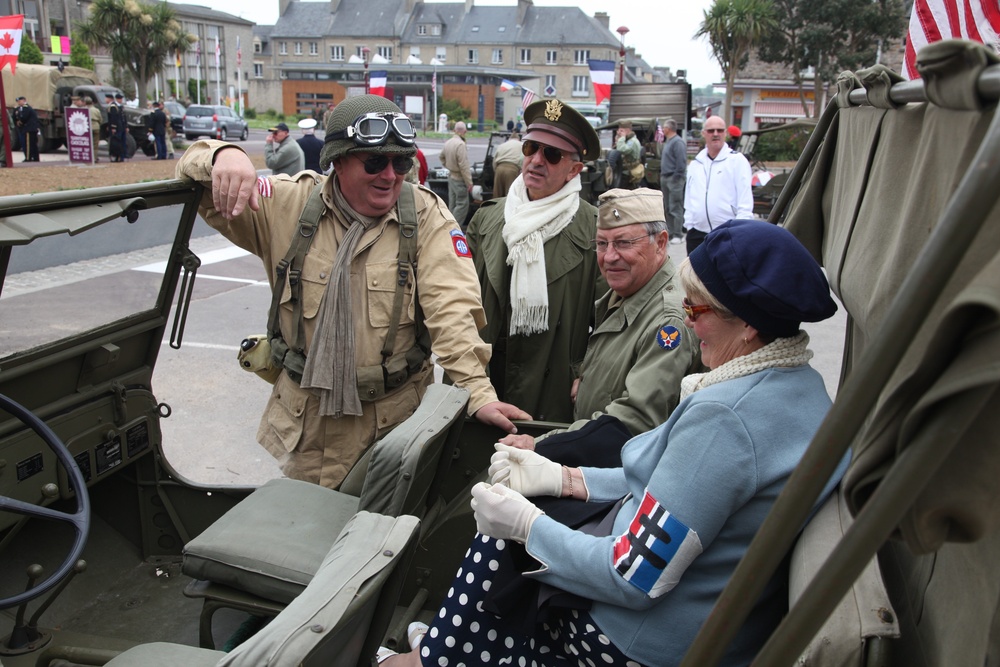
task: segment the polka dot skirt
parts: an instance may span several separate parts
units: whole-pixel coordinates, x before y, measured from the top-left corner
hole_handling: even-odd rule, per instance
[[[505,545],[504,541],[477,535],[465,557],[439,613],[420,645],[420,656],[423,667],[470,667],[474,665],[515,665],[519,667],[540,667],[576,665],[583,667],[618,665],[628,667],[643,667],[638,663],[628,659],[598,628],[586,612],[570,610],[554,615],[549,622],[539,625],[533,637],[525,636],[520,627],[520,619],[505,620],[483,610],[481,599],[490,588],[494,574],[499,568]]]

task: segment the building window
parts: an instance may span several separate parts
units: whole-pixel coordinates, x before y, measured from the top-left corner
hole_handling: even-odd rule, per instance
[[[524,48],[520,50],[520,64],[531,64],[531,48]]]
[[[318,43],[316,42],[310,42],[309,45],[309,51],[311,56],[315,56],[318,55]]]
[[[441,25],[439,24],[434,24],[431,28],[431,34],[435,36],[439,36],[441,33]]]
[[[492,64],[503,64],[503,49],[496,48],[492,50],[492,61],[491,59]]]
[[[356,46],[356,54],[359,58],[363,58],[364,56],[363,49],[366,47],[362,46]]]
[[[253,53],[258,54],[262,53],[262,45],[260,41],[256,40],[255,40],[253,44]]]
[[[420,58],[421,50],[419,46],[411,46],[409,55],[412,57]]]
[[[588,61],[590,58],[590,50],[574,50],[574,65],[588,65]]]
[[[295,42],[294,49],[295,55],[302,55],[302,43],[300,42]]]
[[[589,96],[589,86],[590,76],[573,76],[573,82],[572,97],[578,97]]]
[[[263,78],[263,63],[253,63],[254,78],[258,79]]]
[[[554,65],[558,63],[558,51],[554,50],[546,50],[546,64],[550,65]]]
[[[279,54],[282,55],[287,55],[288,52],[287,47],[287,42],[283,41],[279,43]]]
[[[427,25],[425,24],[418,24],[417,29],[417,36],[425,36],[428,34]]]
[[[330,61],[342,62],[344,59],[344,48],[341,44],[336,46],[330,46]]]
[[[393,48],[390,46],[378,46],[377,49],[377,54],[385,58],[391,62],[393,57]]]
[[[479,60],[478,49],[468,49],[468,58],[467,60],[468,64],[478,64]]]
[[[545,89],[556,89],[556,75],[545,75]]]
[[[447,58],[447,48],[442,46],[436,47],[435,57],[442,62],[445,62]]]

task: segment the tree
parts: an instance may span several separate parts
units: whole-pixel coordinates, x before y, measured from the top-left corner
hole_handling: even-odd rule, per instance
[[[798,86],[803,109],[808,113],[803,72],[812,68],[815,104],[813,115],[818,117],[824,89],[844,70],[856,70],[876,63],[878,52],[888,40],[897,38],[902,34],[904,10],[901,0],[825,0],[821,3],[810,0],[771,0],[782,19],[760,42],[759,55],[763,61],[788,65],[792,71],[793,80]]]
[[[763,36],[771,32],[776,24],[775,14],[771,0],[716,0],[708,10],[703,12],[704,19],[694,37],[703,37],[707,39],[726,79],[726,91],[723,118],[729,123],[733,122],[732,113],[732,99],[736,75],[739,70],[746,62],[751,51]]]
[[[93,49],[98,47],[107,49],[114,65],[130,72],[138,86],[138,96],[140,101],[147,99],[146,91],[148,82],[154,75],[162,70],[164,61],[169,57],[172,63],[175,52],[186,53],[197,37],[185,32],[167,3],[146,4],[135,0],[95,0],[90,6],[90,16],[87,21],[78,25],[79,38]]]
[[[44,64],[44,58],[42,52],[34,41],[30,39],[22,39],[18,59],[18,63],[27,64]]]
[[[76,35],[71,40],[71,51],[69,61],[69,65],[83,68],[94,71],[95,67],[95,63],[86,44],[80,40]]]

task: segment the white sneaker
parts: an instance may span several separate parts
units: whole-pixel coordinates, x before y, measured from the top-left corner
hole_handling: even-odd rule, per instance
[[[677,236],[673,236],[669,241],[671,245],[678,245],[682,243],[683,241],[682,237]]]
[[[412,650],[417,650],[423,637],[428,630],[428,626],[421,622],[413,622],[408,625],[408,642]]]
[[[380,664],[386,660],[390,657],[397,655],[397,652],[391,650],[383,646],[380,646],[377,651],[376,656],[376,663]]]

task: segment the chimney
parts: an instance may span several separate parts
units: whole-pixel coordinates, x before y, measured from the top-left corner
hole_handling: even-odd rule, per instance
[[[283,15],[287,10],[291,0],[278,0],[279,4],[279,17]]]
[[[594,17],[604,28],[610,32],[609,14],[606,12],[595,12]]]
[[[330,0],[330,10],[331,14],[335,14],[338,11],[341,0]],[[288,0],[281,0],[280,1],[285,2]]]
[[[467,14],[470,12],[474,5],[474,0],[465,0],[465,13]]]
[[[521,26],[525,25],[525,17],[529,8],[533,6],[532,0],[518,0],[517,9],[517,18],[516,25]]]

